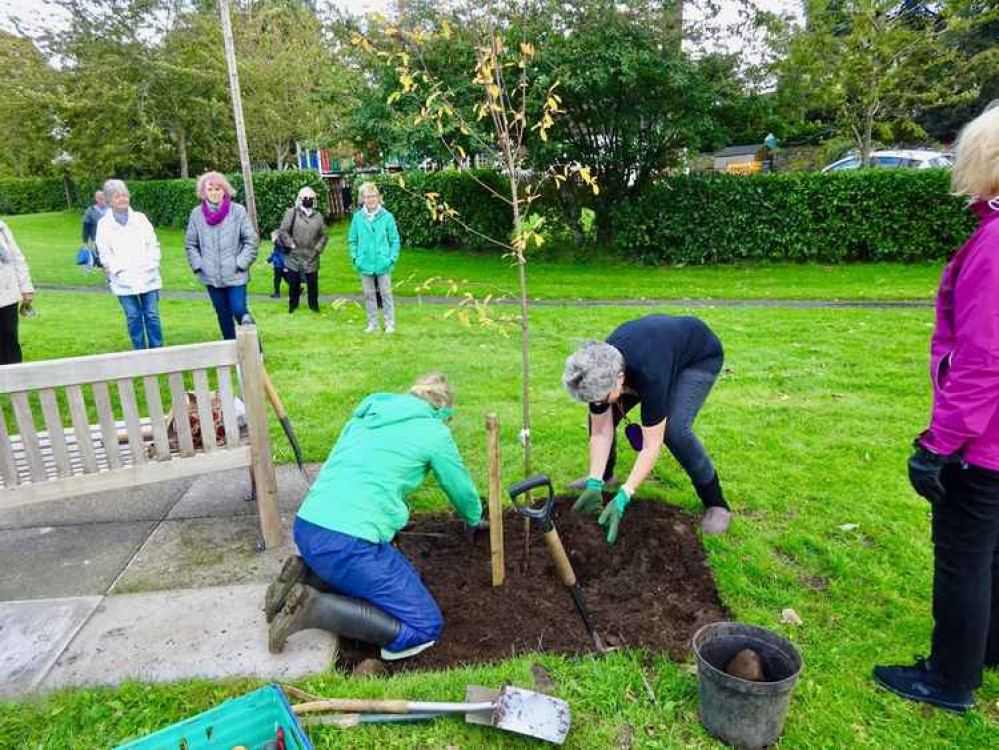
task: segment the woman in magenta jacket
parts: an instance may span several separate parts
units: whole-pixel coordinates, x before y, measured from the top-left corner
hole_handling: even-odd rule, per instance
[[[974,706],[973,691],[981,685],[981,669],[999,667],[999,108],[992,108],[967,125],[959,136],[953,179],[954,192],[973,198],[972,208],[981,219],[977,229],[944,270],[937,297],[936,324],[931,343],[931,375],[933,386],[933,406],[930,427],[916,438],[915,451],[909,461],[909,476],[914,489],[931,503],[934,552],[933,614],[935,622],[930,656],[911,666],[877,666],[873,676],[880,685],[903,697],[962,713]]]

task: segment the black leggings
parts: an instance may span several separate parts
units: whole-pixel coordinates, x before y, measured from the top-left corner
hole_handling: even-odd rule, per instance
[[[18,337],[18,312],[19,306],[17,302],[0,308],[0,365],[15,364],[22,362],[22,353]]]

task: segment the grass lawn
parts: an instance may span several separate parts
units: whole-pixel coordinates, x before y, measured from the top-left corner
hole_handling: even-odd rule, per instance
[[[830,266],[802,264],[654,268],[606,262],[553,262],[540,260],[529,263],[530,294],[537,298],[631,299],[728,298],[897,300],[902,299],[932,299],[942,266],[936,263],[899,264],[887,263]],[[100,272],[87,275],[73,263],[79,243],[79,216],[74,213],[48,213],[5,218],[28,259],[35,282],[44,284],[101,286],[104,282]],[[452,279],[478,295],[513,293],[517,277],[509,262],[496,255],[477,255],[433,249],[404,248],[394,278],[400,295],[415,296],[415,287],[429,279]],[[360,283],[349,262],[346,247],[346,222],[333,225],[320,277],[321,292],[328,294],[360,293]],[[201,290],[185,261],[182,231],[165,229],[157,231],[163,248],[162,271],[166,290]],[[270,294],[272,273],[264,260],[271,250],[268,242],[257,260],[250,290]],[[430,294],[444,294],[449,284],[436,283]]]
[[[711,309],[699,311],[726,343],[727,366],[697,425],[713,456],[737,516],[729,535],[705,540],[722,598],[737,618],[787,634],[802,650],[806,667],[794,696],[782,748],[982,748],[999,746],[999,674],[987,674],[977,710],[964,719],[924,709],[874,689],[869,672],[876,662],[904,660],[927,649],[930,629],[931,558],[927,505],[908,488],[904,467],[911,436],[924,426],[930,405],[926,361],[932,314],[929,310],[813,310]],[[456,438],[480,487],[485,487],[483,416],[492,409],[501,417],[506,483],[519,478],[517,345],[496,332],[441,319],[441,308],[412,306],[401,309],[397,337],[361,335],[363,313],[355,306],[287,316],[275,305],[257,310],[269,367],[311,460],[322,460],[354,404],[372,390],[402,390],[416,374],[437,367],[449,374],[457,388]],[[631,650],[601,658],[523,657],[496,665],[367,681],[326,673],[299,683],[323,695],[401,697],[419,700],[460,700],[465,683],[497,685],[506,680],[529,687],[533,660],[546,665],[574,713],[568,748],[718,748],[697,723],[696,679],[688,666]],[[119,689],[71,690],[37,701],[0,704],[0,748],[101,748],[174,722],[252,688],[253,684],[191,682],[171,685],[130,684]],[[616,308],[533,311],[533,432],[536,467],[562,483],[581,472],[586,462],[585,410],[569,400],[558,382],[563,362],[577,340],[608,334],[615,325],[644,311]],[[22,338],[28,360],[124,349],[128,345],[121,312],[111,297],[49,292],[39,295],[39,317],[25,322]],[[453,720],[425,726],[312,731],[316,747],[529,747],[529,742]],[[162,307],[167,343],[178,344],[217,337],[209,301],[166,300]],[[673,460],[666,456],[642,493],[694,510],[697,498]],[[423,490],[414,504],[426,510],[445,507],[438,489]],[[796,629],[778,622],[783,607],[794,607],[805,623]],[[278,430],[273,430],[280,461],[290,459]],[[656,692],[654,705],[643,685],[643,676]],[[633,454],[623,447],[621,461],[628,465]],[[576,622],[567,601],[566,624]]]

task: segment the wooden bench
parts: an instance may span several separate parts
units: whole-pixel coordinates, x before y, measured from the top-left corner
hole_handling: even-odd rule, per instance
[[[132,487],[249,466],[255,488],[264,546],[277,547],[281,540],[281,524],[277,504],[276,477],[268,429],[262,363],[256,330],[254,326],[239,326],[235,340],[0,366],[0,394],[8,394],[18,435],[8,429],[7,403],[0,403],[0,509]],[[195,440],[189,415],[188,383],[192,384],[201,439]],[[237,387],[245,407],[245,432],[240,428],[237,404]],[[216,413],[221,411],[223,439],[216,440]],[[165,410],[161,390],[165,385],[170,395],[170,410]],[[116,393],[121,419],[115,417],[112,393]],[[40,412],[45,430],[39,430],[34,417]],[[137,397],[136,380],[141,382],[143,398]],[[91,424],[90,413],[96,414],[97,424]]]

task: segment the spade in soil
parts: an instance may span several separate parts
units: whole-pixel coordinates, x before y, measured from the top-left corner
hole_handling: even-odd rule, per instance
[[[584,593],[578,581],[552,519],[554,492],[549,477],[543,474],[533,476],[511,486],[508,491],[512,503],[518,513],[536,523],[542,533],[553,559],[557,571],[564,585],[568,588],[577,609],[591,638],[595,649],[599,652],[605,652],[609,650],[603,643],[587,606]],[[548,496],[538,507],[519,502],[520,496],[540,487],[547,487]]]

